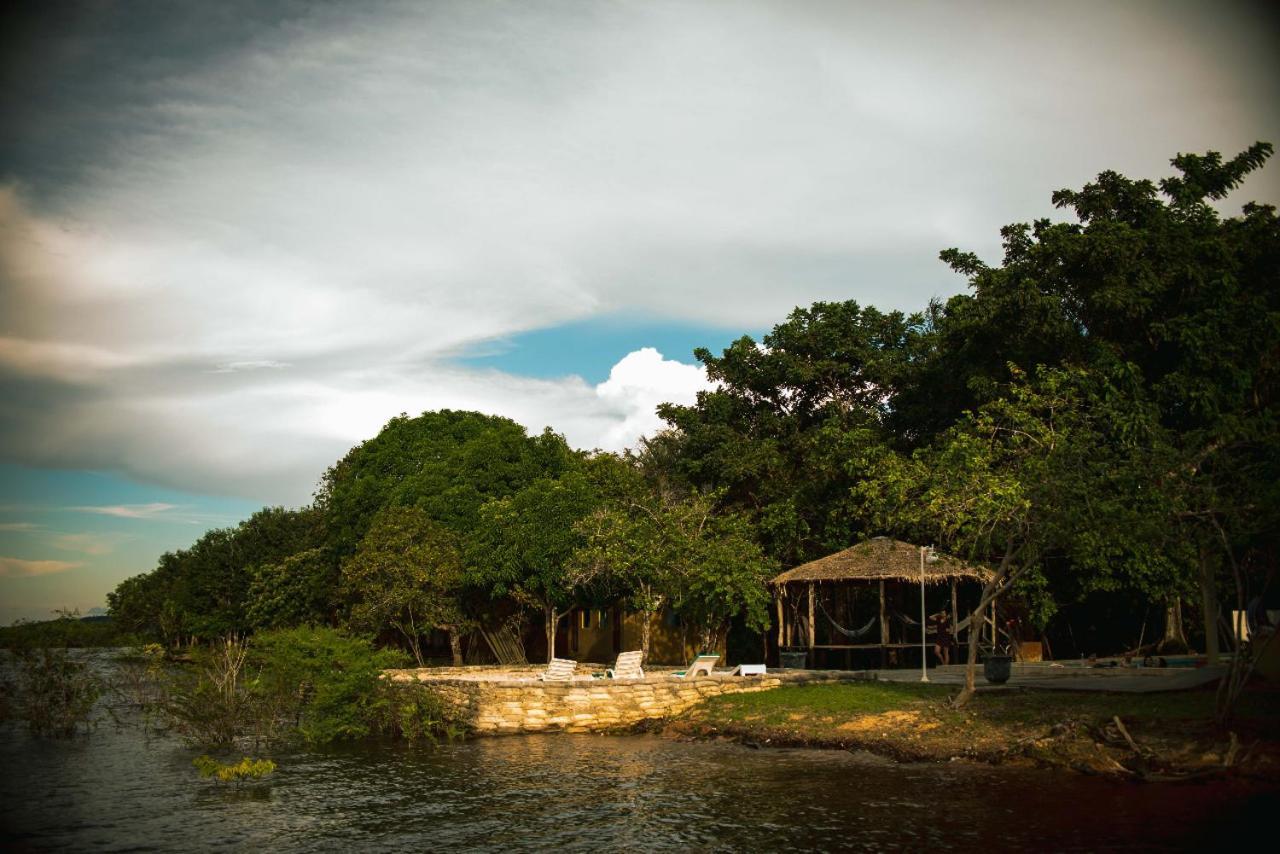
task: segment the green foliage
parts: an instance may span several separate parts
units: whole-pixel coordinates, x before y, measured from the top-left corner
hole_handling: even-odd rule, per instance
[[[65,647],[41,646],[37,647],[18,647],[13,650],[16,680],[11,689],[6,688],[5,694],[11,694],[8,713],[16,716],[32,734],[40,737],[67,738],[92,725],[94,708],[102,691],[102,684],[85,663],[77,660]]]
[[[460,599],[464,579],[462,556],[457,536],[420,509],[391,506],[377,515],[355,553],[344,561],[342,567],[343,585],[352,604],[350,622],[359,629],[376,633],[388,625],[398,631],[408,644],[419,666],[424,666],[420,640],[423,633],[435,628],[456,633],[468,624]]]
[[[302,627],[260,634],[253,639],[250,662],[256,673],[251,691],[270,713],[272,720],[285,723],[289,729],[309,743],[320,744],[363,737],[374,730],[387,702],[381,673],[384,669],[401,665],[401,656],[391,651],[375,649],[369,642],[330,628]]]
[[[555,625],[560,614],[572,604],[578,580],[574,572],[574,557],[586,542],[577,524],[600,505],[600,489],[581,470],[573,470],[556,479],[538,479],[508,498],[491,501],[481,508],[476,528],[469,540],[468,560],[474,582],[495,596],[511,596],[522,603],[539,607],[544,613],[549,658],[552,652]]]
[[[420,683],[387,686],[385,690],[386,702],[379,720],[379,729],[383,732],[395,735],[411,743],[422,741],[436,742],[440,737],[455,738],[465,735],[467,728],[457,709],[442,699],[440,695],[429,687]]]
[[[341,554],[352,554],[380,511],[390,506],[412,506],[455,532],[465,532],[475,523],[484,502],[510,495],[541,477],[555,477],[570,465],[573,455],[561,437],[548,431],[537,437],[527,437],[524,428],[509,419],[470,412],[443,410],[411,418],[404,414],[392,419],[377,436],[359,445],[326,472],[317,499],[327,514],[331,538]]]
[[[840,456],[832,451],[830,434],[870,427],[882,432],[900,419],[896,391],[906,380],[917,352],[924,346],[931,328],[926,315],[886,314],[851,302],[818,304],[798,310],[763,339],[763,347],[745,335],[717,357],[703,348],[695,352],[720,388],[700,394],[695,406],[664,405],[658,410],[678,431],[678,470],[700,490],[723,489],[729,506],[749,515],[769,556],[791,565],[846,547],[858,535],[857,519],[850,509],[849,489],[853,484]]]
[[[76,611],[61,611],[55,620],[11,626],[5,639],[10,647],[15,681],[1,686],[5,701],[0,706],[6,716],[16,716],[34,736],[58,738],[71,737],[82,728],[88,730],[94,723],[94,710],[105,685],[88,664],[70,652],[70,646],[82,646],[87,633],[84,622]],[[95,633],[89,637],[100,639],[102,635]]]
[[[264,714],[260,696],[252,690],[252,682],[245,670],[248,653],[246,644],[230,635],[221,642],[196,651],[194,669],[167,669],[158,674],[163,680],[155,701],[158,707],[155,711],[175,732],[192,745],[219,747],[231,745],[243,737],[261,740],[275,735],[275,719],[268,713]]]
[[[324,516],[313,507],[294,510],[266,507],[234,528],[211,530],[188,549],[163,554],[155,571],[123,581],[107,598],[111,613],[124,630],[173,644],[192,637],[209,639],[231,633],[243,634],[251,627],[246,612],[255,567],[279,563],[291,556],[322,545]]]
[[[339,570],[337,560],[328,548],[314,548],[291,555],[281,561],[249,567],[250,578],[245,613],[246,624],[253,630],[273,629],[299,625],[324,623],[330,620],[337,597]]]
[[[248,781],[257,781],[273,773],[278,768],[274,761],[267,759],[253,759],[245,756],[238,763],[222,763],[207,755],[201,755],[192,761],[202,778],[208,779],[212,778],[221,783],[241,784]]]

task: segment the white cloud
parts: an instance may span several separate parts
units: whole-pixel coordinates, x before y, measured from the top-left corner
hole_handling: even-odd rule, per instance
[[[0,531],[9,532],[28,532],[40,530],[42,526],[28,522],[18,522],[14,523],[0,523]]]
[[[77,506],[66,508],[71,511],[129,519],[141,519],[150,518],[176,508],[177,505],[157,502],[156,503],[121,505]]]
[[[95,556],[102,556],[112,553],[120,542],[127,538],[117,534],[77,533],[53,534],[48,541],[52,547],[64,551],[68,551]],[[128,518],[141,518],[135,515]]]
[[[622,419],[609,427],[599,445],[606,450],[618,450],[633,445],[638,437],[652,434],[666,426],[654,411],[660,403],[692,404],[698,392],[712,387],[702,367],[665,359],[655,348],[646,347],[629,354],[613,366],[608,380],[596,386],[595,395]]]
[[[10,557],[0,557],[0,577],[28,577],[49,575],[65,572],[80,567],[82,563],[51,560],[28,560]]]

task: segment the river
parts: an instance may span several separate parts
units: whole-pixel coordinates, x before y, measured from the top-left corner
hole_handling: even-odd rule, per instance
[[[1276,802],[1237,782],[1171,786],[1120,784],[1059,772],[964,765],[903,765],[843,752],[753,749],[730,743],[689,743],[652,736],[516,736],[417,746],[377,741],[328,749],[273,752],[280,768],[264,783],[239,789],[201,780],[190,763],[197,752],[168,737],[147,737],[140,729],[104,722],[90,735],[62,741],[36,741],[11,722],[0,726],[0,846],[7,850],[135,851],[140,850],[316,851],[703,850],[1005,850],[1204,849],[1272,824]]]

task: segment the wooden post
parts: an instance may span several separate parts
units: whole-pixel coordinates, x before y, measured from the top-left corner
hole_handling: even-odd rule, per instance
[[[885,584],[883,578],[879,583],[879,613],[880,635],[880,642],[882,646],[887,646],[889,642],[889,629],[886,617]]]
[[[815,643],[815,586],[814,582],[810,582],[808,590],[808,645],[810,658],[809,664],[812,668],[816,663],[813,659]]]
[[[778,619],[777,634],[779,650],[785,645],[784,628],[784,612],[782,599],[783,591],[783,586],[779,584],[775,590],[775,600]]]
[[[783,620],[782,625],[787,627],[786,634],[782,636],[788,648],[791,644],[791,620]],[[782,597],[786,599],[786,590],[783,590]]]
[[[956,627],[958,623],[957,588],[956,578],[951,580],[951,630],[953,639],[958,645],[958,631]]]

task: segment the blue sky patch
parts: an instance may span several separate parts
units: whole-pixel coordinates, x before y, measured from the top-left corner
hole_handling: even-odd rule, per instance
[[[697,363],[692,353],[695,347],[706,347],[717,354],[744,333],[759,340],[764,331],[726,328],[656,319],[642,319],[614,315],[578,321],[484,342],[455,360],[465,366],[493,368],[516,375],[547,379],[553,379],[576,374],[592,385],[607,380],[611,368],[627,354],[644,347],[654,347],[666,358],[690,364]]]

